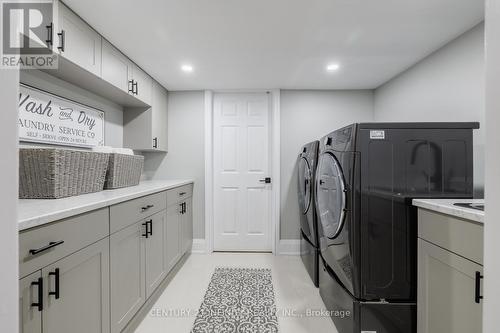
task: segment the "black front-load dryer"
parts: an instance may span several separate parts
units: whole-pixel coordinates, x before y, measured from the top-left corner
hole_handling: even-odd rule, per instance
[[[300,246],[301,258],[315,286],[318,287],[318,274],[319,260],[317,220],[315,205],[315,190],[314,192],[316,166],[319,141],[314,141],[303,146],[298,157],[298,182],[297,186],[298,190],[298,198],[300,214],[300,224],[301,228],[300,232],[301,238]]]
[[[478,127],[478,123],[364,123],[351,125],[331,133],[320,140],[316,178],[316,202],[321,265],[319,280],[320,294],[340,333],[378,332],[391,333],[416,333],[417,249],[417,208],[411,205],[414,198],[471,198],[473,190],[473,129]]]

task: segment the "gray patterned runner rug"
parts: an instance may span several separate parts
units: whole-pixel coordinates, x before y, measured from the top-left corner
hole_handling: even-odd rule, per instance
[[[216,268],[195,321],[192,333],[278,333],[278,324],[273,286],[270,269],[232,268]]]

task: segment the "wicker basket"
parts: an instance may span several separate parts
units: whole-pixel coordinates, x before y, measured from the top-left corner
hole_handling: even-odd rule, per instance
[[[138,155],[129,155],[113,153],[114,154],[110,154],[108,169],[106,175],[105,189],[113,189],[131,186],[139,184],[144,163],[144,156]]]
[[[110,154],[85,151],[51,148],[20,148],[19,153],[19,197],[27,199],[53,199],[101,191],[103,190],[107,166]]]

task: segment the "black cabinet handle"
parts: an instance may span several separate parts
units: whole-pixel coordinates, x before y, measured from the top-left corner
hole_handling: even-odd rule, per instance
[[[43,247],[36,249],[30,249],[29,252],[31,255],[35,255],[39,254],[48,250],[64,243],[64,242],[62,239],[61,241],[51,242],[47,245]]]
[[[142,223],[142,226],[146,227],[145,228],[145,233],[142,234],[143,237],[148,238],[149,238],[148,223],[149,222],[146,222]]]
[[[47,30],[47,41],[46,39],[47,46],[52,46],[53,44],[53,24],[51,21],[50,25],[48,25],[46,26]]]
[[[49,276],[54,276],[55,278],[55,290],[53,291],[49,291],[48,295],[56,296],[55,297],[55,299],[59,299],[60,297],[60,272],[59,268],[57,268],[53,271],[55,272],[49,272]]]
[[[146,205],[148,206],[141,207],[142,212],[147,211],[145,210],[149,210],[149,209],[154,207],[154,205]]]
[[[156,136],[153,140],[153,148],[158,148],[158,139]]]
[[[134,94],[134,80],[132,79],[133,80],[129,80],[128,83],[128,92],[132,94]]]
[[[181,192],[180,191],[179,196],[183,196],[187,193],[185,192]]]
[[[43,311],[43,280],[42,278],[38,278],[38,280],[34,282],[31,283],[31,286],[37,286],[38,290],[38,302],[35,302],[31,303],[31,307],[37,307],[39,312]]]
[[[148,232],[151,237],[153,234],[153,228],[152,219],[146,222],[149,227],[149,232],[147,229],[146,232]]]
[[[65,31],[63,30],[61,30],[61,32],[57,34],[59,36],[60,42],[60,46],[56,47],[62,52],[65,52]]]
[[[134,95],[137,95],[138,93],[138,82],[133,79],[131,80],[129,80],[129,85],[128,92]]]
[[[483,277],[479,271],[476,271],[475,278],[475,303],[480,304],[480,303],[483,298],[483,297],[481,294],[481,281],[483,278]]]
[[[138,95],[138,83],[136,80],[134,83],[134,94],[137,95]]]

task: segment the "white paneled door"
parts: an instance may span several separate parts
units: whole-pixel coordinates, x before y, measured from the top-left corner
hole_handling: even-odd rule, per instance
[[[215,94],[213,102],[213,126],[214,214],[214,251],[272,251],[271,232],[271,183],[266,183],[265,179],[271,175],[270,143],[270,119],[271,114],[269,93],[228,93],[226,94]]]

